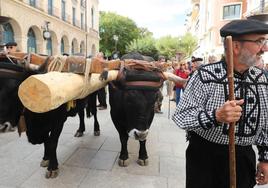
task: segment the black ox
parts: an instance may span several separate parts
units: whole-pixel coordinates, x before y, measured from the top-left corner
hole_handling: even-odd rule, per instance
[[[139,154],[137,162],[139,165],[144,166],[148,165],[148,157],[146,149],[146,140],[154,115],[154,106],[157,96],[157,92],[162,85],[164,80],[163,76],[160,71],[149,71],[141,64],[133,67],[129,67],[121,65],[121,69],[119,72],[118,79],[109,83],[109,101],[111,108],[110,114],[113,122],[119,134],[121,145],[121,151],[118,163],[121,166],[128,166],[129,163],[128,158],[129,158],[128,153],[127,144],[129,137],[132,137],[139,141],[140,145]],[[145,60],[144,56],[138,53],[131,53],[123,56],[122,60],[128,59]]]
[[[97,120],[96,99],[96,92],[83,99],[76,101],[76,107],[68,111],[67,108],[67,104],[62,105],[56,109],[45,113],[34,113],[23,107],[18,97],[18,88],[21,82],[29,76],[38,73],[43,72],[46,66],[45,62],[37,71],[27,70],[15,61],[10,61],[4,58],[0,58],[0,69],[0,129],[3,131],[8,128],[17,126],[21,119],[25,119],[26,127],[27,128],[26,132],[29,142],[33,144],[40,144],[44,143],[44,155],[40,165],[43,167],[47,167],[46,178],[55,178],[58,174],[58,163],[56,151],[59,137],[62,131],[64,123],[68,116],[75,116],[78,112],[80,120],[79,128],[74,136],[81,136],[85,130],[84,115],[84,108],[87,107],[87,115],[94,114],[94,135],[100,135],[99,124]]]

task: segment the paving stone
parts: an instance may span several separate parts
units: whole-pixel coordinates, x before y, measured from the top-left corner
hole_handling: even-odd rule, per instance
[[[80,188],[133,188],[167,188],[167,179],[162,177],[152,176],[147,176],[131,175],[123,173],[113,173],[105,171],[89,171],[89,172],[84,180],[79,187]]]
[[[78,167],[85,168],[89,168],[90,166],[90,162],[96,154],[97,152],[97,150],[95,150],[84,148],[78,148],[71,156],[65,163],[64,161],[64,165]]]
[[[184,158],[174,157],[160,157],[160,175],[166,177],[185,177],[185,160]]]
[[[102,150],[111,151],[119,152],[121,149],[121,145],[120,140],[118,135],[118,137],[114,136],[116,137],[107,137],[104,143],[101,148]]]
[[[92,169],[107,170],[111,170],[117,158],[118,154],[118,152],[107,151],[99,150],[97,153],[90,162],[89,167]]]
[[[20,185],[40,167],[38,166],[36,166],[29,161],[21,161],[12,159],[0,158],[0,169],[1,173],[0,178],[0,182],[1,186],[7,186],[5,187],[12,186],[16,186],[16,187]]]
[[[88,172],[88,169],[82,168],[70,167],[64,166],[60,166],[60,172],[58,177],[53,179],[46,179],[45,176],[46,171],[45,168],[41,168],[34,173],[28,180],[23,183],[21,187],[23,188],[27,188],[32,187],[37,188],[76,188],[82,181],[85,177]]]
[[[185,188],[185,179],[182,178],[184,177],[178,177],[176,178],[168,178],[168,188]]]

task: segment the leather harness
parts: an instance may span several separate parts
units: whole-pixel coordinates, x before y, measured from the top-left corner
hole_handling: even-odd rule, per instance
[[[154,89],[158,89],[162,86],[165,79],[165,77],[160,69],[153,64],[152,63],[138,62],[136,61],[130,64],[126,64],[122,61],[120,66],[120,70],[117,77],[116,81],[119,81],[124,88],[125,89],[150,89],[148,88]],[[130,80],[127,79],[128,75],[127,74],[132,71],[140,72],[141,71],[148,74],[149,75],[153,75],[154,77],[153,79],[147,78],[149,79],[137,79],[133,78]],[[114,88],[114,84],[112,84],[113,86]]]

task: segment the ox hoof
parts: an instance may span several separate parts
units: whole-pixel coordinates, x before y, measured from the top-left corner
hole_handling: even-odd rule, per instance
[[[59,174],[59,170],[57,169],[58,170],[54,170],[48,171],[50,170],[47,171],[45,176],[47,179],[50,178],[56,178]]]
[[[75,137],[82,137],[83,136],[83,132],[77,131],[74,136]]]
[[[148,159],[142,160],[144,159],[138,159],[137,162],[140,166],[148,166],[149,162],[149,160]]]
[[[40,166],[43,167],[48,167],[49,163],[49,160],[43,160],[40,162]]]
[[[119,160],[118,162],[119,166],[123,167],[127,167],[129,164],[129,159],[124,160],[120,159]]]
[[[100,131],[94,131],[94,136],[100,136]]]

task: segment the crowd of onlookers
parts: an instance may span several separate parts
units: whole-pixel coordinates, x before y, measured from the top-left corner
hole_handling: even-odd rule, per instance
[[[176,75],[182,78],[187,79],[191,76],[192,73],[196,70],[202,65],[203,59],[201,58],[196,57],[192,56],[190,61],[184,61],[184,60],[179,62],[174,59],[171,60],[171,65],[168,69],[167,71],[169,72],[173,72]],[[170,81],[166,81],[167,92],[167,96],[171,97],[170,101],[175,101],[177,105],[178,104],[182,95],[184,90],[185,84],[174,84],[174,83]],[[214,60],[213,60],[214,63],[216,61]],[[212,59],[211,62],[212,63]]]

